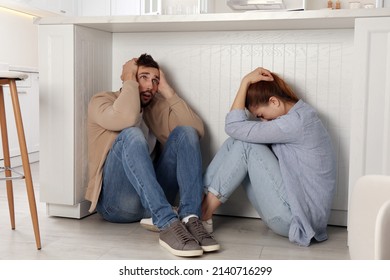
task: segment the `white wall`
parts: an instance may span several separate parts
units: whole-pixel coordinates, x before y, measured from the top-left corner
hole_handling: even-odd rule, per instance
[[[33,24],[33,17],[29,15],[24,14],[0,7],[0,32],[1,36],[0,53],[0,63],[8,64],[14,66],[18,66],[38,68],[38,26]]]

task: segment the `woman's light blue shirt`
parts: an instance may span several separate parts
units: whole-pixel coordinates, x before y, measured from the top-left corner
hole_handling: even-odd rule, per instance
[[[249,120],[245,110],[233,110],[226,115],[225,130],[230,137],[243,141],[254,143],[271,144],[272,149],[278,159],[292,214],[292,219],[289,234],[289,240],[305,247],[309,245],[313,237],[319,242],[328,239],[326,230],[336,186],[336,164],[334,152],[329,135],[314,109],[300,99],[290,110],[287,114],[271,121],[259,121]]]

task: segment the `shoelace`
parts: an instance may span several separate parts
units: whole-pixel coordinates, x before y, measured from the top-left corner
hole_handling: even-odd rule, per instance
[[[178,226],[175,226],[173,229],[173,230],[178,237],[185,243],[189,242],[190,241],[195,241],[191,235],[189,233],[185,227],[182,223],[178,223]]]
[[[195,232],[195,235],[201,239],[202,241],[203,239],[204,238],[212,238],[212,237],[204,228],[200,220],[199,219],[195,219],[190,222],[189,223],[193,225],[192,227]]]

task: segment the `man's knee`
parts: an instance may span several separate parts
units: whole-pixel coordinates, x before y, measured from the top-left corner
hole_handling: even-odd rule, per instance
[[[125,141],[140,142],[145,142],[146,144],[146,140],[144,135],[142,131],[139,127],[128,127],[130,128],[126,128],[121,131],[120,136],[121,138],[127,140]]]
[[[198,142],[199,141],[199,137],[197,133],[196,129],[190,126],[178,126],[170,133],[173,135],[175,135],[180,138],[186,139],[186,140]]]
[[[177,126],[172,132],[172,133],[185,134],[192,135],[197,133],[195,128],[194,128],[190,126]]]

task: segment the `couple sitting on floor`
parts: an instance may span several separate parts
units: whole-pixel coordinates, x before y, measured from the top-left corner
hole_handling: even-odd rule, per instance
[[[133,58],[123,65],[121,79],[123,83],[119,91],[98,93],[92,97],[88,109],[89,182],[86,197],[92,203],[90,211],[96,210],[107,221],[118,223],[141,222],[145,227],[152,220],[151,226],[159,231],[159,243],[174,255],[186,257],[199,256],[206,252],[218,251],[221,247],[212,235],[212,215],[219,206],[224,203],[238,186],[243,185],[252,204],[266,225],[276,233],[289,238],[291,242],[308,247],[312,240],[323,241],[327,239],[326,229],[334,193],[336,176],[335,159],[329,135],[312,107],[299,99],[286,83],[274,73],[262,68],[257,68],[243,77],[230,111],[226,117],[225,130],[229,137],[217,153],[203,175],[199,140],[204,134],[203,122],[184,100],[171,88],[157,62],[150,55],[144,54],[137,58]],[[179,193],[178,208],[172,207]],[[250,118],[248,112],[257,119]]]

